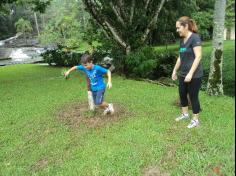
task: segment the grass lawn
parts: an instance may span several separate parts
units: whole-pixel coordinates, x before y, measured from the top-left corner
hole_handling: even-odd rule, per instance
[[[84,75],[77,72],[73,73],[70,80],[63,80],[60,75],[62,68],[37,65],[16,65],[0,67],[0,175],[9,176],[29,175],[102,176],[141,176],[148,172],[159,172],[177,176],[189,175],[194,176],[217,175],[234,175],[235,169],[235,145],[234,134],[235,112],[234,108],[235,99],[227,96],[217,97],[209,97],[203,92],[199,93],[203,110],[201,114],[201,125],[195,129],[186,129],[187,121],[177,123],[173,120],[181,110],[172,104],[178,97],[177,88],[160,86],[153,84],[125,79],[118,76],[113,75],[113,89],[106,91],[106,100],[123,106],[127,112],[126,116],[115,122],[111,122],[99,127],[90,127],[85,124],[73,128],[58,120],[57,112],[69,108],[70,104],[86,102],[87,98],[86,84]],[[107,117],[103,117],[105,121]]]

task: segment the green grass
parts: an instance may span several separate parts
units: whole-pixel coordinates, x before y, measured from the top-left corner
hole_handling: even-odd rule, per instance
[[[224,41],[224,45],[223,62],[223,68],[222,73],[223,71],[223,77],[224,93],[227,95],[231,96],[235,96],[235,49],[235,41],[233,40],[226,40],[228,41]],[[203,88],[206,87],[206,83],[207,84],[210,67],[211,56],[212,48],[212,42],[210,41],[204,41],[202,46],[203,50],[202,65],[203,63],[204,73]],[[167,45],[167,50],[173,51],[177,51],[179,46],[178,44]],[[162,52],[166,50],[166,47],[164,46],[159,46],[155,48],[158,51]]]
[[[143,170],[151,166],[158,167],[162,171],[175,176],[190,175],[203,176],[208,175],[214,175],[214,168],[219,167],[221,175],[234,175],[235,160],[234,155],[235,151],[234,128],[235,116],[234,108],[235,102],[234,98],[224,96],[220,97],[209,97],[203,92],[199,93],[203,111],[201,115],[201,127],[189,130],[185,127],[189,121],[177,123],[173,120],[181,110],[172,104],[178,97],[177,88],[164,87],[148,83],[124,79],[118,76],[113,76],[113,88],[106,92],[106,100],[115,104],[121,104],[127,108],[131,115],[115,123],[111,123],[99,128],[89,128],[84,125],[77,129],[71,128],[60,122],[55,115],[58,109],[67,108],[68,103],[83,102],[87,99],[86,84],[84,74],[73,73],[70,79],[66,81],[60,76],[62,68],[58,68],[38,65],[17,65],[0,67],[0,171],[0,175],[8,176],[31,175],[69,175],[94,176],[98,175],[131,176],[143,175]]]

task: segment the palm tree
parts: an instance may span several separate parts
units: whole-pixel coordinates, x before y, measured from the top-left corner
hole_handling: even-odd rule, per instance
[[[209,76],[207,86],[207,93],[210,95],[223,95],[223,91],[222,74],[223,51],[224,32],[225,14],[226,4],[226,0],[217,0],[215,1],[214,20],[213,39],[213,48],[211,56],[211,63]]]

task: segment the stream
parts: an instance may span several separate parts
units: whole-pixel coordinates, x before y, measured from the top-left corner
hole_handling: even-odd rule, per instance
[[[42,56],[39,55],[45,51],[46,50],[42,47],[38,47],[32,46],[28,47],[11,47],[10,48],[8,43],[10,43],[10,46],[11,46],[11,43],[14,43],[14,39],[15,41],[17,37],[11,37],[11,38],[3,40],[0,41],[0,66],[16,64],[34,63],[38,62],[43,61],[43,60]],[[8,47],[7,45],[8,44]]]

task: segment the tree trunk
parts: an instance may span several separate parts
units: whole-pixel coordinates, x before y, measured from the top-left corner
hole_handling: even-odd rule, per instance
[[[223,95],[223,91],[222,74],[223,51],[224,31],[225,12],[226,4],[226,0],[217,0],[215,1],[214,20],[213,39],[213,48],[211,56],[211,63],[210,70],[207,87],[207,93],[210,95]]]
[[[42,25],[44,29],[45,27],[45,15],[43,14],[41,15],[42,19]]]
[[[36,12],[34,12],[34,15],[36,27],[38,35],[39,37],[40,34],[38,25],[37,16]]]

